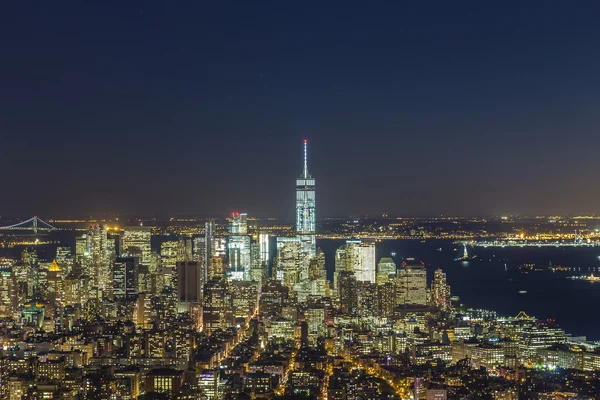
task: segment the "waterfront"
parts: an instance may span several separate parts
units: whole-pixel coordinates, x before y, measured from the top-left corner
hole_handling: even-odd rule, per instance
[[[600,310],[597,306],[600,302],[600,285],[585,281],[566,279],[570,275],[587,275],[600,270],[600,249],[588,247],[537,247],[475,248],[474,253],[479,258],[466,262],[453,261],[461,249],[450,241],[432,240],[424,242],[413,240],[385,240],[377,243],[377,259],[395,252],[397,262],[404,257],[412,257],[425,262],[430,280],[435,269],[442,268],[447,274],[447,278],[452,290],[452,294],[460,297],[460,302],[471,308],[484,308],[497,311],[500,315],[515,316],[521,311],[541,319],[553,318],[570,334],[587,336],[589,340],[600,340]],[[335,249],[345,242],[342,240],[320,240],[319,244],[325,253],[329,280],[333,276]],[[516,270],[519,265],[530,263],[549,265],[550,261],[554,265],[574,267],[577,271],[547,271],[523,273]],[[522,295],[519,291],[528,292]]]

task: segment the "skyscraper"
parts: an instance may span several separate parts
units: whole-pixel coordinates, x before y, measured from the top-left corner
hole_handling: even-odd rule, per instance
[[[233,298],[229,286],[225,279],[210,279],[204,286],[203,321],[204,331],[210,334],[216,329],[220,329],[224,330],[232,326],[234,321],[233,316]]]
[[[337,285],[337,276],[342,271],[350,271],[354,273],[356,281],[361,282],[365,282],[376,283],[376,270],[375,243],[371,240],[348,240],[345,245],[341,246],[336,252],[335,266],[334,285]]]
[[[123,244],[124,252],[130,255],[140,255],[140,264],[149,265],[151,262],[151,227],[137,226],[128,226],[124,227]]]
[[[394,280],[397,272],[396,269],[396,265],[392,258],[386,257],[382,257],[377,266],[377,283],[384,283],[390,280]]]
[[[210,220],[205,223],[205,236],[204,240],[205,248],[204,254],[205,266],[204,270],[205,276],[205,283],[208,279],[208,277],[213,275],[212,267],[212,263],[214,255],[215,226],[214,220]]]
[[[227,242],[228,250],[228,258],[229,264],[228,277],[232,280],[250,280],[251,252],[251,241],[249,236],[247,236],[247,214],[233,212],[229,227],[229,231],[230,235]]]
[[[47,274],[47,297],[49,301],[50,309],[54,310],[62,301],[63,297],[63,288],[62,271],[55,259],[52,264],[49,268]]]
[[[277,248],[276,269],[275,277],[292,291],[295,284],[299,281],[301,265],[301,261],[300,257],[301,251],[301,245],[297,238],[298,237],[278,237],[276,244]]]
[[[307,164],[307,140],[304,140],[304,166],[302,175],[296,179],[296,231],[302,245],[302,258],[307,258],[306,265],[308,269],[308,262],[313,258],[316,253],[316,216],[315,187],[315,179],[309,174]]]
[[[92,266],[92,278],[95,286],[104,292],[108,292],[110,289],[110,262],[107,258],[107,232],[106,225],[94,225],[90,227],[89,236],[91,246]]]
[[[304,162],[303,175],[296,180],[296,230],[299,235],[314,235],[316,231],[315,198],[315,179],[308,173],[307,160],[307,140],[304,140]]]
[[[270,239],[268,234],[263,233],[259,234],[260,257],[260,263],[268,268],[270,263],[270,250],[269,241]]]
[[[434,277],[432,282],[430,296],[430,304],[443,310],[447,310],[451,306],[450,295],[450,287],[446,281],[446,275],[441,269],[437,269],[434,273]]]
[[[113,280],[113,296],[115,301],[135,301],[137,297],[139,262],[137,257],[118,257],[114,263],[112,272]]]
[[[247,217],[247,213],[233,212],[231,220],[229,226],[229,233],[233,235],[246,235],[248,230]]]
[[[345,271],[340,271],[338,278],[338,296],[340,304],[340,309],[343,314],[350,314],[356,312],[358,303],[357,292],[357,282],[353,271],[343,270]]]
[[[192,310],[193,306],[198,305],[201,299],[201,292],[203,283],[201,277],[203,266],[200,262],[192,261],[180,261],[176,263],[177,269],[177,281],[178,303],[178,312],[188,312]]]
[[[397,288],[396,305],[427,305],[427,287],[426,270],[423,264],[412,259],[408,259],[407,261],[403,262],[402,267],[398,270],[397,281]]]

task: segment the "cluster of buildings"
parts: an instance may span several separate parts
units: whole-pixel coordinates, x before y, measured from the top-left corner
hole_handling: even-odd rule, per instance
[[[493,311],[465,309],[454,302],[444,272],[438,268],[430,278],[423,263],[410,258],[398,263],[390,257],[376,258],[376,239],[347,240],[335,252],[333,278],[328,280],[325,255],[316,245],[315,179],[308,173],[305,141],[303,173],[296,181],[296,228],[294,236],[274,237],[249,227],[247,213],[233,213],[224,234],[212,219],[205,223],[202,236],[161,238],[148,226],[125,226],[122,230],[94,224],[70,246],[59,246],[51,261],[40,260],[35,250],[24,250],[18,260],[3,259],[0,274],[0,399],[127,399],[148,398],[197,399],[293,398],[352,399],[551,399],[581,397],[599,390],[600,352],[593,344],[569,336],[552,322],[536,320],[522,313],[513,318],[500,318]]]

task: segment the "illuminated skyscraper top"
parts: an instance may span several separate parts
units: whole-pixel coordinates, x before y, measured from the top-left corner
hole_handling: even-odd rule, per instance
[[[304,140],[304,167],[302,176],[296,180],[296,230],[299,235],[315,235],[316,229],[315,198],[315,179],[310,176],[307,165],[307,140]]]
[[[304,163],[303,178],[305,179],[310,178],[310,175],[308,174],[307,159],[307,141],[305,138],[304,143]]]

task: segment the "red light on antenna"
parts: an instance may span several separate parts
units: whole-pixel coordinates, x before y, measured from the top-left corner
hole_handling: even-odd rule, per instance
[[[307,144],[307,139],[304,139],[304,143]]]

